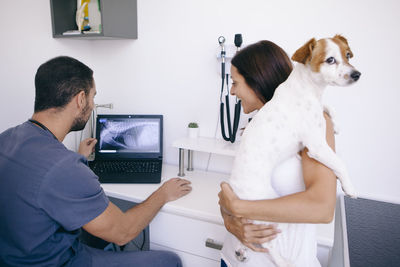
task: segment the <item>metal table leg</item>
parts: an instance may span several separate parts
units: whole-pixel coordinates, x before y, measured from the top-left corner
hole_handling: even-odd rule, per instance
[[[193,150],[188,150],[188,164],[187,171],[193,171]]]
[[[184,169],[184,149],[180,148],[179,149],[179,173],[177,175],[181,177],[185,176]]]

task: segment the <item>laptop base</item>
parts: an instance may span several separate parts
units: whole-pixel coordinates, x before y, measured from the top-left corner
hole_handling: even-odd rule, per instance
[[[146,184],[156,184],[161,182],[161,178],[157,175],[151,174],[138,174],[134,177],[133,178],[131,174],[115,173],[110,173],[104,174],[99,175],[99,182],[102,183],[126,183],[133,184],[131,183]]]

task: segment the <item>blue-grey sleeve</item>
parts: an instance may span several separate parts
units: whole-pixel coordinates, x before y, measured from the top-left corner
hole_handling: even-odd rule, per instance
[[[53,166],[47,174],[38,194],[38,204],[50,217],[61,225],[67,230],[70,231],[77,229],[88,223],[102,213],[107,208],[109,201],[98,181],[98,177],[89,169],[85,163],[84,159],[71,152],[71,154]]]

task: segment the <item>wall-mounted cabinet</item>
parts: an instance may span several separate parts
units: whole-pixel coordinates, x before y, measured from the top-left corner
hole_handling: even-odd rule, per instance
[[[91,0],[88,6],[89,8],[89,23],[92,28],[90,31],[79,32],[76,22],[77,3],[80,0],[50,0],[52,24],[53,36],[55,38],[83,38],[100,39],[115,38],[120,39],[124,38],[131,39],[137,39],[137,0]]]

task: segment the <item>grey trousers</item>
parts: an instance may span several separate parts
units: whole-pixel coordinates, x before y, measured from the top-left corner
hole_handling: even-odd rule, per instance
[[[178,255],[169,251],[123,251],[119,252],[111,251],[106,251],[90,247],[86,245],[83,245],[77,254],[66,266],[77,267],[87,267],[91,266],[96,267],[129,267],[143,266],[148,267],[182,267],[182,263]]]

